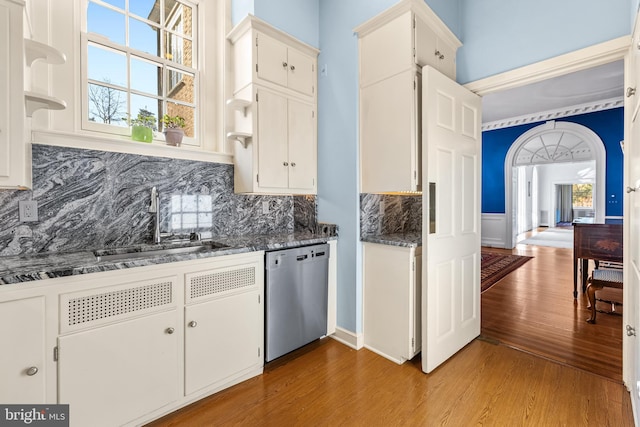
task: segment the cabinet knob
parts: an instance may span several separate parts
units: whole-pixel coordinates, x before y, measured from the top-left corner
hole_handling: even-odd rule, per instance
[[[293,161],[291,164],[292,167],[295,167],[296,165],[295,161],[294,163]]]
[[[165,330],[165,332],[168,334],[173,334],[175,331],[176,330],[172,327],[170,327]]]
[[[283,161],[283,165],[285,166],[288,166],[289,164],[289,163],[285,161],[284,163]]]
[[[195,321],[190,321],[188,324],[189,327],[194,328],[197,326],[197,322]]]
[[[282,65],[285,69],[288,65],[288,63],[283,61],[282,64]]]
[[[291,71],[295,71],[295,66],[293,65],[291,65],[290,68]]]
[[[445,58],[444,54],[443,54],[438,50],[437,49],[434,53],[434,54],[437,58],[442,60],[443,59]]]
[[[29,376],[33,376],[38,373],[38,368],[34,366],[31,366],[33,367],[29,367],[26,371],[26,374]]]

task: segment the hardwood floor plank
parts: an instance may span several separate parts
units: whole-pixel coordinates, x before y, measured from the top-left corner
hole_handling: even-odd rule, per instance
[[[461,426],[474,425],[527,426],[633,426],[633,417],[629,394],[622,382],[622,320],[620,316],[598,314],[596,325],[585,323],[589,315],[583,295],[573,301],[572,250],[519,245],[512,253],[535,256],[532,260],[507,276],[482,295],[482,335],[429,375],[422,373],[420,357],[399,366],[366,349],[356,351],[330,339],[323,339],[269,364],[264,374],[204,399],[154,422],[149,426],[380,426],[437,425]]]
[[[622,317],[598,313],[596,325],[585,323],[589,316],[586,295],[580,294],[577,300],[573,300],[573,261],[571,249],[524,245],[518,245],[512,250],[495,250],[499,252],[533,256],[534,258],[482,294],[482,326],[481,333],[485,337],[531,353],[622,382]]]
[[[429,375],[421,373],[419,357],[402,365],[395,364],[365,349],[355,351],[331,339],[324,339],[302,350],[285,362],[267,366],[265,374],[237,385],[154,422],[149,426],[305,426],[309,425],[320,426],[492,425],[562,425],[579,426],[604,425],[629,426],[633,424],[628,394],[622,384],[506,347],[476,340]]]

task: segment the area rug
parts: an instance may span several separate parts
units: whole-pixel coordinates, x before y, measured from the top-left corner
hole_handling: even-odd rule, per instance
[[[518,242],[522,244],[563,248],[573,248],[573,229],[561,228],[550,228],[546,230],[536,234],[527,239]]]
[[[501,279],[521,266],[533,258],[532,256],[506,255],[482,250],[481,255],[481,293],[487,290]]]

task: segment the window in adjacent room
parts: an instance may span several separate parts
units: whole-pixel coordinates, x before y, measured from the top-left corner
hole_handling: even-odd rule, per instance
[[[151,118],[156,139],[162,139],[162,125],[160,121],[164,114],[183,116],[186,122],[184,144],[196,144],[198,117],[197,99],[199,76],[196,54],[197,36],[197,4],[184,0],[88,0],[86,14],[86,31],[82,38],[83,90],[83,128],[115,134],[130,135],[128,118]]]
[[[593,184],[573,184],[572,191],[572,204],[574,209],[579,208],[593,208]]]

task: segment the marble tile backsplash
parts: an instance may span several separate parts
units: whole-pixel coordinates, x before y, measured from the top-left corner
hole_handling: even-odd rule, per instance
[[[233,194],[233,165],[174,159],[33,144],[33,189],[29,191],[0,190],[0,256],[119,247],[151,242],[154,217],[148,211],[152,186],[156,186],[160,194],[162,232],[186,233],[196,231],[212,236],[280,233],[311,229],[316,224],[316,204],[314,196],[270,196]],[[19,201],[34,200],[38,203],[39,221],[22,223],[19,220]],[[266,204],[269,212],[263,213]]]
[[[410,233],[421,232],[422,228],[422,196],[396,195],[372,194],[362,193],[360,196],[360,212],[361,236],[381,234]],[[380,209],[381,201],[384,205],[384,211],[382,214]]]

